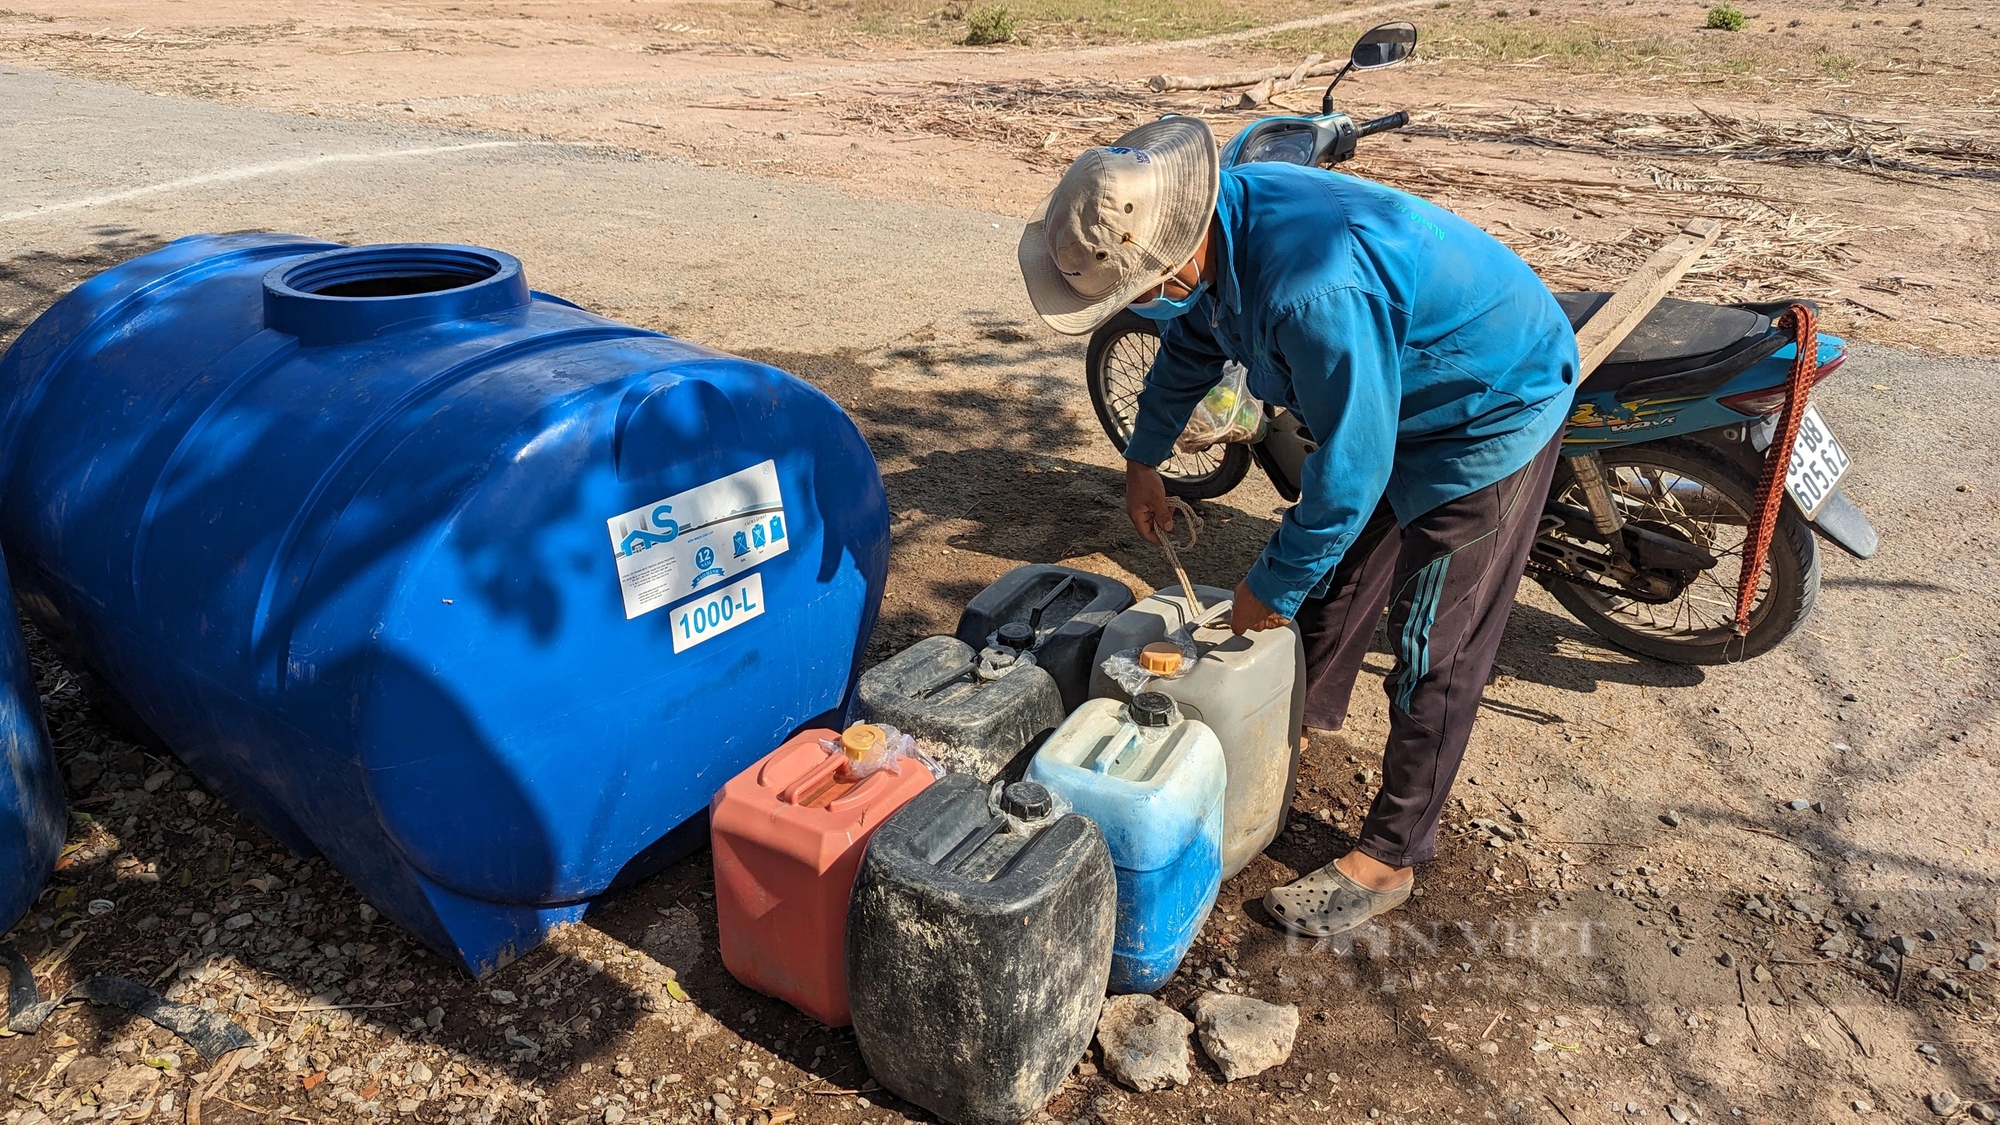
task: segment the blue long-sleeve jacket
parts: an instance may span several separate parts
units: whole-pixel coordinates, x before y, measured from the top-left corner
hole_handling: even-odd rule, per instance
[[[1224,170],[1217,212],[1223,243],[1210,289],[1190,312],[1162,326],[1163,345],[1141,395],[1127,458],[1154,466],[1167,458],[1195,405],[1219,380],[1225,358],[1248,367],[1248,389],[1260,399],[1298,413],[1320,444],[1304,463],[1300,497],[1246,577],[1250,590],[1267,606],[1288,617],[1331,571],[1385,496],[1401,523],[1503,478],[1526,464],[1563,426],[1576,385],[1579,360],[1574,334],[1551,292],[1519,257],[1472,224],[1415,196],[1330,171],[1273,163]]]

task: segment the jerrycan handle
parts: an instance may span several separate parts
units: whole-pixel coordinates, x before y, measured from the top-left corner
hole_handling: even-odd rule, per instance
[[[912,693],[912,698],[921,699],[936,690],[977,670],[980,661],[976,658],[937,677],[925,683]]]
[[[1028,624],[1031,631],[1039,633],[1041,620],[1045,612],[1058,598],[1069,590],[1074,583],[1074,575],[1066,575],[1047,594],[1032,606],[1029,613]]]

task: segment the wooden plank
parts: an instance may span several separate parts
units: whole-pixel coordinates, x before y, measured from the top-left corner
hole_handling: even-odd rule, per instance
[[[1683,233],[1660,247],[1638,271],[1621,286],[1578,332],[1577,340],[1581,361],[1581,377],[1588,377],[1646,317],[1696,261],[1709,249],[1719,236],[1720,224],[1710,219],[1695,219],[1683,226]]]

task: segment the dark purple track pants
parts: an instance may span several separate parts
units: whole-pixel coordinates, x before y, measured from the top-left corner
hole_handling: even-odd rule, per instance
[[[1382,784],[1359,835],[1358,850],[1393,867],[1431,860],[1442,809],[1462,760],[1559,456],[1560,435],[1525,466],[1503,480],[1443,504],[1401,527],[1386,502],[1380,506],[1328,579],[1323,596],[1308,598],[1295,618],[1304,638],[1308,680],[1304,720],[1308,727],[1335,731],[1343,725],[1357,677],[1385,605],[1389,608],[1387,635],[1396,666],[1384,685],[1390,700],[1390,729],[1384,754]]]

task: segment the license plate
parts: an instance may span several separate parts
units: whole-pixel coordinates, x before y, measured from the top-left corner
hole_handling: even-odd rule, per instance
[[[672,610],[673,648],[677,654],[763,614],[762,574],[754,573],[740,581],[716,590],[705,596],[683,603]]]
[[[1850,460],[1814,407],[1808,406],[1801,421],[1787,472],[1786,488],[1809,519],[1816,516],[1819,509],[1833,492],[1850,465]]]

